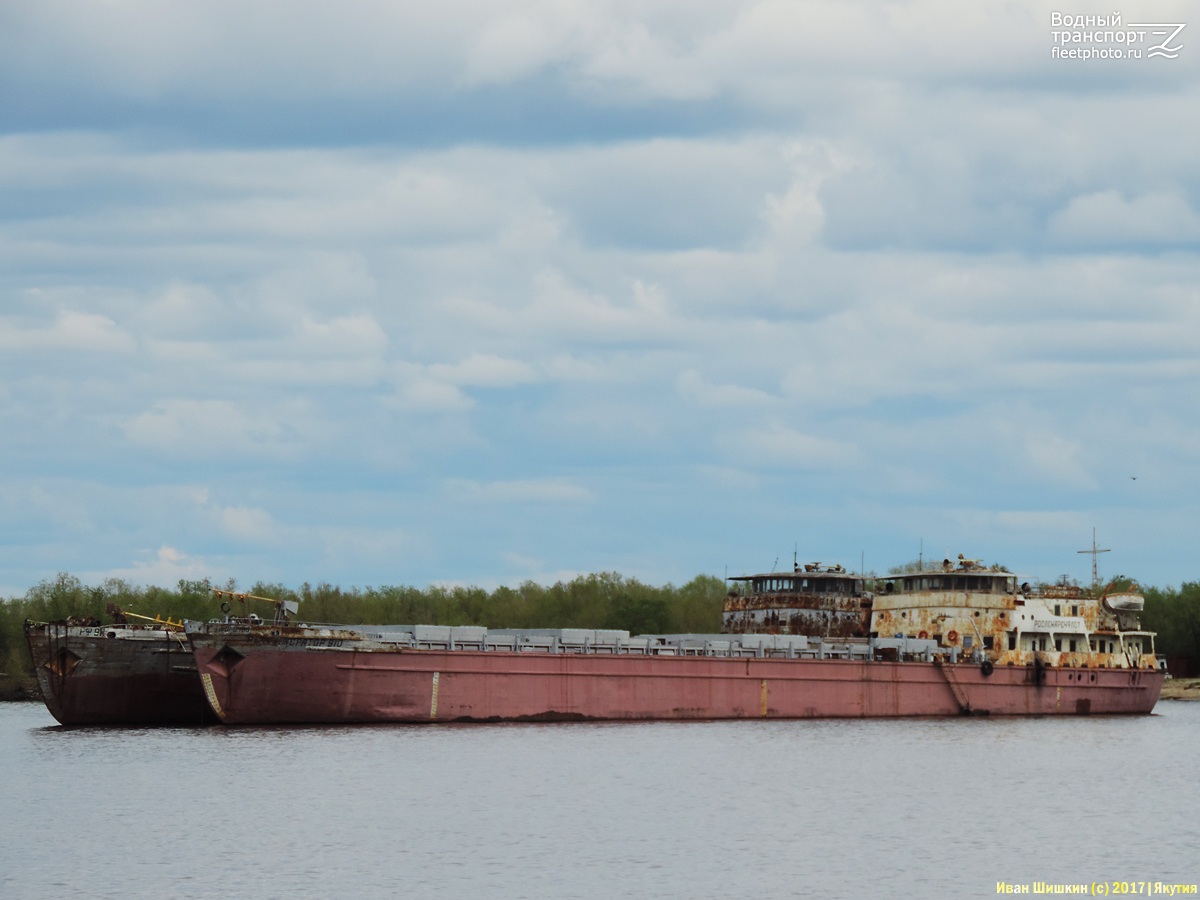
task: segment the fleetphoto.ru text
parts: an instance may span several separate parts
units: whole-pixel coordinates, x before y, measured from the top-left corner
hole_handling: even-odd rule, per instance
[[[1115,11],[1107,15],[1072,15],[1054,11],[1051,15],[1051,54],[1054,59],[1091,60],[1129,60],[1174,59],[1178,57],[1184,46],[1180,37],[1187,23],[1149,22],[1124,23],[1122,13]]]

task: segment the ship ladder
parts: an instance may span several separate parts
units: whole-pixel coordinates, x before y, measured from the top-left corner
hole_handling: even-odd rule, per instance
[[[964,690],[955,677],[951,668],[941,659],[936,659],[935,664],[941,672],[951,691],[962,715],[971,715],[971,709],[969,700]]]

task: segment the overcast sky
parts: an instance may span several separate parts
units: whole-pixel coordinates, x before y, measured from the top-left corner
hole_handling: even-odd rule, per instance
[[[658,584],[790,567],[793,556],[871,570],[959,551],[1034,577],[1090,580],[1093,527],[1102,579],[1120,573],[1163,587],[1200,576],[1200,1],[1081,6],[1011,0],[897,2],[649,0],[410,2],[5,0],[0,22],[0,594],[16,595],[59,572],[173,587],[180,578],[343,585],[514,584],[609,570]],[[1122,17],[1099,43],[1065,40],[1052,14]],[[1186,25],[1156,54],[1155,23]],[[1054,55],[1089,48],[1109,58]]]

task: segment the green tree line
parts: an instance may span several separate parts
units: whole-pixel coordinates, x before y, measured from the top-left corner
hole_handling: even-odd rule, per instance
[[[1171,588],[1150,588],[1144,590],[1145,608],[1142,617],[1143,627],[1157,633],[1155,644],[1158,654],[1170,657],[1187,657],[1195,661],[1200,660],[1200,582],[1184,582],[1179,589]]]
[[[256,596],[298,602],[302,621],[354,624],[482,625],[491,628],[620,628],[634,633],[719,632],[726,584],[719,578],[701,575],[681,586],[653,586],[613,573],[599,573],[544,587],[529,580],[516,588],[502,587],[489,591],[475,587],[427,587],[389,586],[345,589],[324,583],[292,589],[279,584],[257,583],[243,592]],[[37,695],[23,631],[24,621],[56,621],[73,616],[112,621],[106,611],[109,604],[143,616],[204,621],[221,616],[220,600],[211,589],[239,590],[235,584],[213,585],[206,581],[180,581],[175,590],[136,586],[115,578],[91,587],[65,572],[30,589],[25,596],[0,602],[0,698]],[[250,599],[243,612],[270,616],[273,609]],[[241,605],[235,602],[235,614],[242,614]]]

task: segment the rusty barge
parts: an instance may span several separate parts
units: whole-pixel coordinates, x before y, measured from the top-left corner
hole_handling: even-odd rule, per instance
[[[97,620],[69,620],[49,623],[25,622],[25,634],[42,697],[50,713],[62,725],[189,725],[212,724],[217,721],[203,694],[194,659],[180,623],[153,621],[132,625],[120,614],[116,623],[102,626]]]
[[[1139,627],[1140,595],[1091,596],[1077,589],[1035,591],[1011,573],[961,559],[934,570],[891,576],[868,591],[864,580],[838,567],[796,566],[793,573],[742,576],[725,602],[723,634],[631,635],[627,632],[583,629],[491,630],[480,627],[312,625],[237,619],[187,624],[203,690],[215,714],[226,724],[732,719],[993,715],[1147,714],[1154,708],[1163,680],[1153,649],[1153,635]]]

